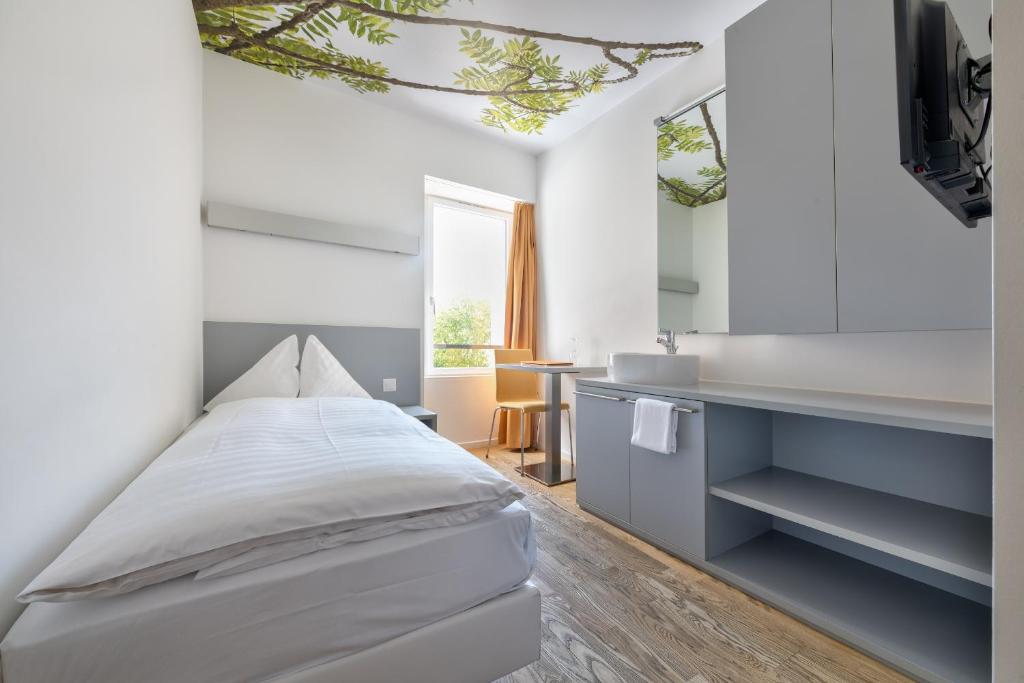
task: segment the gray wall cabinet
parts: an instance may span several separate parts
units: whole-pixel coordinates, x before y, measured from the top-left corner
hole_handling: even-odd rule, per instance
[[[831,46],[831,15],[829,3],[800,0],[770,0],[726,30],[729,226],[729,329],[731,334],[815,333],[836,332],[835,223]]]
[[[730,333],[749,334],[968,329],[991,327],[991,221],[985,220],[975,229],[966,229],[899,166],[892,0],[769,0],[726,30],[729,149],[729,223]],[[983,2],[956,8],[988,16],[989,9]],[[971,45],[976,56],[989,51],[986,45]],[[977,17],[957,16],[958,21],[974,21]]]
[[[840,332],[991,328],[991,219],[981,221],[976,229],[967,229],[899,165],[893,13],[892,0],[833,0],[834,66],[838,322]],[[973,9],[986,17],[992,8],[976,2]],[[971,46],[975,54],[988,52],[987,46]]]
[[[577,412],[578,418],[577,501],[583,506],[672,552],[696,559],[703,559],[705,550],[705,502],[706,496],[705,445],[703,403],[658,396],[651,397],[696,410],[693,414],[680,413],[677,435],[677,452],[665,455],[630,445],[634,408],[630,402],[640,395],[631,393],[589,389],[577,392]]]

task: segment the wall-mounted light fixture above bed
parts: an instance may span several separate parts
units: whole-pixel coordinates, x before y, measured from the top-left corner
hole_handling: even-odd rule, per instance
[[[356,227],[322,220],[255,209],[212,201],[207,204],[206,220],[207,226],[308,240],[410,255],[418,255],[420,250],[420,238],[416,235],[392,230]]]

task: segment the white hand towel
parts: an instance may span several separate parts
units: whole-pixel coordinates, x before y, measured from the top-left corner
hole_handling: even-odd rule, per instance
[[[677,450],[676,439],[678,416],[674,404],[651,399],[640,398],[636,400],[633,422],[633,427],[631,443],[641,448],[665,454],[672,454]]]

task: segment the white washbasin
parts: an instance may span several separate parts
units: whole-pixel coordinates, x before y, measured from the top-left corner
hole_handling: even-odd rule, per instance
[[[620,383],[668,386],[684,386],[697,384],[700,374],[700,357],[696,355],[680,355],[614,352],[608,356],[608,374],[611,381]]]

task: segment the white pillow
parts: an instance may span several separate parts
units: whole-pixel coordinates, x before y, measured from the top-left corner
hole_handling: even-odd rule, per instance
[[[300,370],[300,386],[299,397],[346,397],[373,398],[352,377],[332,354],[313,334],[307,338],[303,351]]]
[[[296,335],[292,335],[279,343],[236,380],[213,398],[204,407],[204,411],[210,411],[219,404],[250,398],[271,397],[294,398],[299,394],[299,373],[297,369],[299,362],[298,340]]]

